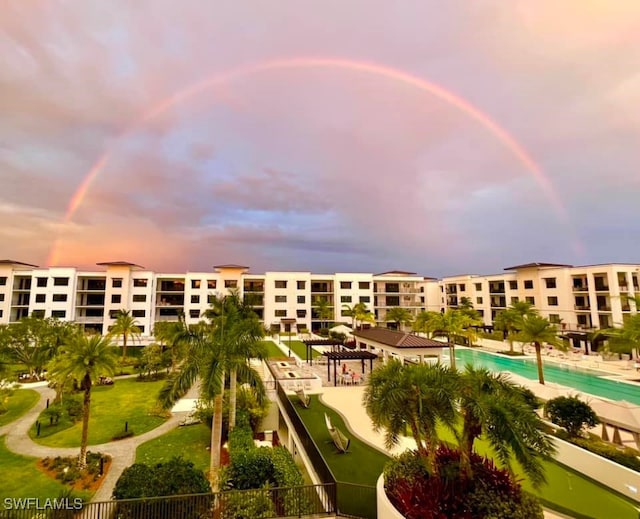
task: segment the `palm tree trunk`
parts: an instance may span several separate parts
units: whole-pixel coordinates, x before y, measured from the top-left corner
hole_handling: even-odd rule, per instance
[[[452,370],[456,370],[455,348],[455,343],[451,339],[450,334],[448,337],[448,343],[450,359],[450,365]]]
[[[510,353],[514,354],[514,350],[513,339],[510,333],[508,331],[507,338],[510,349]]]
[[[123,333],[123,355],[122,360],[124,361],[126,358],[127,337],[127,333]]]
[[[91,379],[89,375],[85,375],[83,382],[84,389],[83,410],[83,416],[80,451],[78,463],[79,468],[82,470],[86,468],[86,462],[88,439],[88,433],[90,412],[91,394]]]
[[[212,425],[211,442],[210,472],[209,479],[213,492],[219,492],[219,471],[221,463],[221,450],[222,428],[222,415],[223,399],[225,384],[225,375],[224,371],[221,375],[222,382],[219,394],[214,398],[214,412]]]
[[[236,422],[237,391],[237,371],[234,367],[230,372],[230,381],[229,404],[229,433],[234,429]]]
[[[544,379],[542,359],[541,352],[541,346],[539,342],[534,342],[534,345],[536,353],[537,370],[538,372],[539,383],[545,385]]]

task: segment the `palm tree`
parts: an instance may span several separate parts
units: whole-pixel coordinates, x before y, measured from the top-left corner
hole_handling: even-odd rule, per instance
[[[129,310],[121,309],[116,313],[116,320],[109,332],[112,335],[121,335],[123,340],[122,359],[124,361],[126,357],[127,340],[130,336],[133,340],[140,338],[141,331],[135,318],[131,314]]]
[[[351,324],[352,331],[355,331],[358,320],[360,316],[364,314],[369,313],[365,303],[360,302],[351,306],[347,304],[343,304],[342,311],[342,315],[346,316],[351,318],[352,326]]]
[[[524,343],[529,343],[533,345],[535,349],[539,383],[544,385],[544,378],[541,351],[541,347],[544,342],[563,350],[566,349],[564,343],[557,336],[557,331],[553,324],[549,322],[549,320],[538,315],[534,314],[523,318],[521,331],[516,335],[516,339]]]
[[[74,378],[80,382],[80,386],[84,393],[80,453],[78,462],[79,468],[84,469],[86,465],[86,459],[91,398],[91,389],[98,377],[111,375],[115,372],[117,355],[109,337],[97,335],[86,336],[77,334],[72,336],[68,342],[61,347],[60,352],[51,363],[50,370],[55,378]]]
[[[453,429],[458,417],[454,396],[457,374],[445,366],[438,364],[404,364],[394,359],[372,372],[363,397],[363,403],[376,431],[382,428],[385,432],[385,443],[388,449],[399,443],[400,436],[406,433],[408,427],[416,443],[418,453],[428,464],[432,473],[437,473],[436,453],[439,442],[437,428],[440,423]]]
[[[323,325],[324,324],[323,328],[327,328],[327,322],[333,318],[333,308],[329,300],[323,297],[317,297],[313,303],[313,305],[317,312],[318,317]]]
[[[633,354],[634,350],[636,360],[640,353],[640,313],[628,316],[623,322],[620,327],[608,329],[603,332],[609,339],[609,347],[612,351]],[[636,303],[639,310],[640,304]]]
[[[387,311],[385,317],[385,322],[394,322],[398,330],[402,331],[402,325],[407,324],[411,324],[413,321],[413,316],[410,311],[405,308],[401,307],[393,307]]]
[[[484,368],[476,368],[467,364],[465,371],[459,376],[457,391],[459,410],[462,416],[462,426],[457,433],[461,456],[460,468],[462,476],[471,477],[471,458],[475,440],[482,436],[486,438],[503,466],[511,470],[511,459],[515,458],[523,468],[536,488],[545,481],[542,458],[549,457],[554,451],[552,443],[543,431],[543,422],[525,400],[521,387],[508,380],[508,376],[503,373],[495,374]]]
[[[514,351],[513,345],[514,339],[514,335],[522,328],[522,320],[528,316],[537,315],[538,313],[531,303],[524,301],[514,301],[506,310],[499,312],[494,320],[494,329],[501,330],[506,333],[506,337],[509,343],[510,352]]]
[[[480,322],[459,310],[449,309],[445,313],[438,316],[436,330],[443,333],[447,336],[447,342],[449,350],[450,362],[452,369],[456,370],[455,353],[455,336],[461,336],[465,337],[472,343],[476,337],[476,333],[470,326],[482,324]]]
[[[159,341],[162,347],[170,350],[171,362],[170,372],[175,371],[178,362],[183,352],[183,342],[181,342],[182,332],[184,328],[184,315],[181,314],[179,322],[171,321],[160,321],[155,324],[153,332],[155,339]]]
[[[413,323],[412,327],[415,332],[423,333],[426,334],[427,338],[431,338],[436,330],[437,331],[438,322],[441,314],[439,312],[429,311],[421,311],[416,317],[415,321]]]

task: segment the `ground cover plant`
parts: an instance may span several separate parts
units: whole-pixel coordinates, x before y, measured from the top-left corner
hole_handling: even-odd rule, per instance
[[[39,393],[31,389],[16,389],[11,392],[5,404],[4,403],[6,411],[0,414],[0,426],[5,425],[15,420],[30,410],[39,400]]]
[[[79,490],[95,491],[101,483],[103,478],[106,474],[110,465],[110,457],[97,453],[87,452],[87,463],[85,469],[80,470],[77,465],[77,457],[47,457],[42,459],[38,465],[51,476],[74,489]]]
[[[288,339],[283,339],[282,343],[287,350],[290,346],[292,352],[294,352],[302,361],[306,360],[307,351],[307,347],[303,342],[296,340],[289,341]],[[311,348],[312,359],[315,359],[323,354],[320,352],[313,348]]]
[[[115,381],[115,385],[107,386],[97,386],[92,389],[92,400],[89,427],[89,445],[107,443],[124,431],[125,427],[138,435],[153,429],[164,422],[166,418],[155,412],[157,396],[162,385],[162,381],[141,382],[136,379],[123,379]],[[45,409],[38,419],[41,424],[40,429],[40,437],[37,436],[37,427],[35,423],[29,430],[29,435],[35,442],[54,447],[76,447],[80,445],[81,422],[76,422],[61,430],[54,425],[50,425],[50,420]]]
[[[260,341],[264,347],[266,351],[267,358],[286,358],[286,354],[271,340]]]

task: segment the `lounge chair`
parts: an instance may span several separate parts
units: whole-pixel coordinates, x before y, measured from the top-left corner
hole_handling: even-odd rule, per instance
[[[298,397],[301,404],[304,408],[309,408],[310,400],[310,396],[306,395],[303,389],[301,387],[300,389],[296,389],[295,392]]]
[[[337,427],[333,426],[327,414],[325,412],[325,420],[328,431],[335,446],[340,453],[346,453],[350,444],[350,439],[345,436]]]

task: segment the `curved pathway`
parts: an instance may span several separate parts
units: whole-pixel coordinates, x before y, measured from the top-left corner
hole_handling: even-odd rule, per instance
[[[97,451],[110,456],[112,461],[110,468],[100,487],[92,498],[91,502],[110,501],[115,484],[125,468],[133,464],[135,460],[136,449],[139,445],[164,434],[177,427],[182,419],[187,415],[188,411],[172,412],[170,418],[159,426],[143,434],[125,439],[96,445],[89,445],[91,451]],[[18,454],[39,458],[61,456],[66,457],[79,455],[79,447],[65,448],[50,447],[38,444],[29,437],[28,430],[37,419],[39,415],[46,407],[47,399],[53,400],[55,396],[55,391],[43,384],[37,387],[28,386],[40,393],[40,399],[27,413],[7,425],[0,427],[0,436],[6,435],[5,443],[9,450]],[[185,398],[194,394],[194,387]]]

